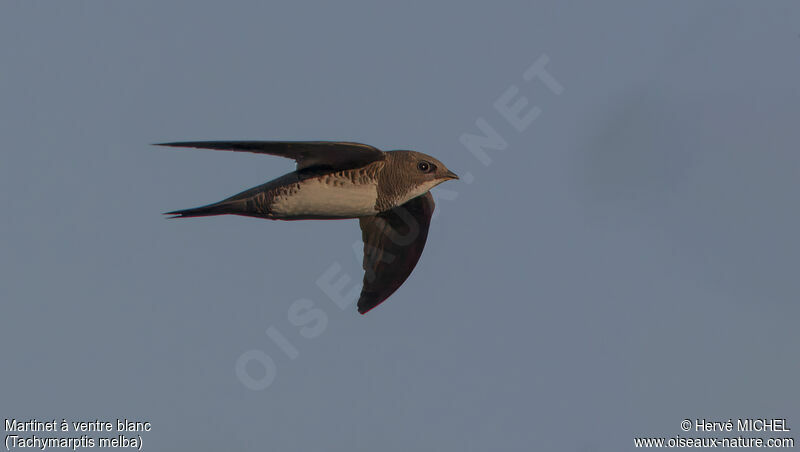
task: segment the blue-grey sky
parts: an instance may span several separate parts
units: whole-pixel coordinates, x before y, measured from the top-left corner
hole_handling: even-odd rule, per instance
[[[0,4],[0,206],[0,275],[1,417],[80,420],[127,418],[153,422],[142,450],[330,451],[467,451],[508,450],[613,451],[633,449],[633,436],[691,436],[678,428],[683,418],[778,417],[800,431],[798,299],[800,156],[800,6],[794,2],[456,2],[410,6],[375,2],[13,1]],[[292,170],[293,162],[270,156],[151,147],[152,142],[204,139],[353,140],[387,149],[413,149],[433,155],[466,179],[436,188],[437,212],[420,265],[401,289],[366,317],[338,306],[318,280],[332,268],[346,293],[361,280],[358,221],[276,222],[234,216],[166,221],[161,212],[211,203]],[[236,371],[243,356],[270,357],[274,370],[265,390],[252,390]],[[506,145],[483,163],[461,142],[464,134],[482,135],[479,124],[488,125]],[[287,315],[296,303],[312,303],[328,321],[306,335]],[[537,117],[519,130],[494,105],[505,94]],[[560,89],[524,73],[539,60]],[[242,371],[263,383],[269,375],[254,360]]]

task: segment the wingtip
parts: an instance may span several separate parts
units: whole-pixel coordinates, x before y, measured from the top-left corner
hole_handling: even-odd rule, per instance
[[[357,308],[359,314],[364,315],[371,311],[372,310],[380,304],[381,303],[374,305],[365,309],[360,307]]]

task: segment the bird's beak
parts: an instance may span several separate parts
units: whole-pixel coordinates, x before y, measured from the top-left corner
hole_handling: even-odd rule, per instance
[[[454,179],[458,180],[459,179],[458,175],[457,175],[451,171],[448,170],[447,174],[445,176],[449,179]]]

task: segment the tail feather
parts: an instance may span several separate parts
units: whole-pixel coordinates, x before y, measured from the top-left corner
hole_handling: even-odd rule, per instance
[[[266,203],[264,193],[272,182],[248,190],[218,202],[200,207],[167,212],[163,215],[172,215],[168,218],[183,218],[222,215],[229,214],[258,217],[269,218],[269,208]]]
[[[217,203],[209,205],[195,208],[173,211],[164,213],[164,215],[171,215],[168,219],[179,218],[183,218],[220,215],[235,213],[231,206],[221,203]]]

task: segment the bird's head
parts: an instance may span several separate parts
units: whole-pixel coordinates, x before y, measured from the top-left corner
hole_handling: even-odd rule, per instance
[[[422,195],[437,185],[448,180],[458,179],[457,175],[451,171],[440,161],[426,154],[414,151],[402,151],[387,151],[387,168],[391,174],[391,178],[408,190],[404,197],[406,200]]]

